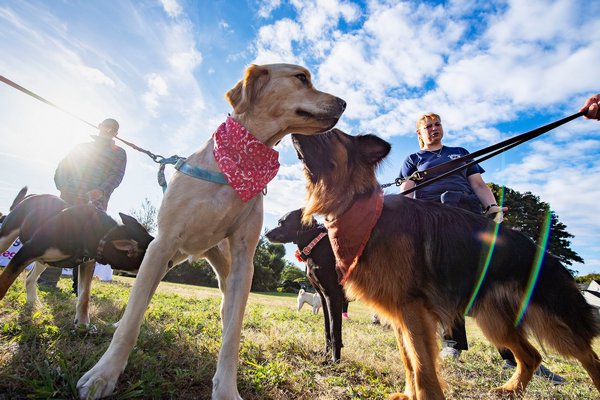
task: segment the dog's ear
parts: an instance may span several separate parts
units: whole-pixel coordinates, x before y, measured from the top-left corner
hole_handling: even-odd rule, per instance
[[[238,82],[235,87],[228,91],[225,96],[233,108],[236,114],[240,114],[246,112],[251,105],[258,96],[269,79],[269,72],[267,68],[252,64],[251,66],[247,68],[244,79]]]
[[[366,135],[360,135],[356,137],[359,147],[361,154],[368,163],[372,165],[376,165],[384,158],[388,155],[391,149],[391,145],[386,141],[372,134]]]
[[[118,212],[124,225],[131,229],[144,235],[148,235],[148,230],[140,223],[133,217],[123,213]]]
[[[141,251],[143,251],[135,240],[131,239],[122,239],[111,241],[112,245],[118,250],[122,251],[127,252],[127,256],[130,258],[134,258],[140,255]]]

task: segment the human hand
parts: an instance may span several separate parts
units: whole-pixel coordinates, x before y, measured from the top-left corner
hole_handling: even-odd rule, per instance
[[[600,93],[595,95],[591,96],[580,110],[579,112],[586,111],[584,117],[587,119],[593,119],[600,120]]]
[[[484,215],[489,217],[491,218],[498,224],[502,223],[504,218],[503,217],[504,213],[508,212],[508,207],[500,207],[497,205],[490,205],[486,210],[484,214]]]

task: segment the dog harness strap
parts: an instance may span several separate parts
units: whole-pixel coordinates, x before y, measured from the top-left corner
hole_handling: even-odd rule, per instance
[[[319,241],[326,236],[327,236],[327,233],[323,232],[321,232],[318,236],[313,239],[307,246],[303,248],[302,252],[306,257],[310,254],[312,250]]]
[[[185,158],[180,158],[176,163],[174,167],[177,170],[189,176],[200,179],[219,184],[228,185],[228,181],[222,173],[207,170],[187,164]]]
[[[228,182],[238,194],[243,201],[247,202],[261,192],[276,175],[279,169],[278,152],[267,146],[255,137],[244,127],[228,115],[226,122],[220,125],[213,135],[213,153],[219,167]]]

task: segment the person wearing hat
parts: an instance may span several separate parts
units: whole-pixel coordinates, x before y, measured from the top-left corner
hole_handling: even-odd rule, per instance
[[[70,205],[92,204],[106,212],[111,193],[120,185],[124,175],[127,161],[126,153],[124,149],[116,145],[114,139],[118,135],[119,123],[110,117],[98,125],[99,132],[97,136],[92,136],[93,141],[79,144],[74,147],[65,158],[61,160],[55,172],[54,178],[55,184],[60,193],[60,197]],[[61,269],[55,268],[48,268],[42,273],[38,282],[43,285],[55,287],[61,275]],[[77,293],[78,266],[73,271],[73,291]]]

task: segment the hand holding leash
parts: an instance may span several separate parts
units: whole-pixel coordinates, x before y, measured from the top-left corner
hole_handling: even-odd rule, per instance
[[[501,207],[496,204],[492,204],[485,208],[484,215],[489,217],[493,219],[495,222],[499,224],[503,222],[503,215],[508,211],[508,207]]]
[[[591,96],[580,110],[580,112],[585,112],[584,117],[587,119],[593,119],[600,120],[600,93],[595,95]]]

